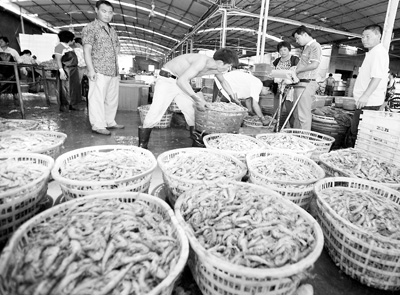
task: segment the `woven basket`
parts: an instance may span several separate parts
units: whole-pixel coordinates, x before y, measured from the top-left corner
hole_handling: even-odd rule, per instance
[[[38,212],[40,208],[39,204],[47,194],[48,182],[50,172],[54,164],[54,161],[50,156],[32,153],[11,153],[9,154],[0,154],[0,159],[13,159],[20,162],[27,162],[39,165],[45,167],[44,172],[39,178],[21,187],[5,191],[0,193],[0,248],[20,225],[33,216]]]
[[[153,170],[154,171],[157,165],[157,162],[153,154],[149,151],[138,147],[125,145],[105,145],[103,146],[95,146],[78,149],[65,153],[56,159],[54,167],[51,172],[54,179],[59,182],[63,194],[66,200],[69,200],[82,197],[83,196],[106,192],[110,193],[119,192],[142,192],[147,193],[149,188]],[[120,151],[131,151],[140,156],[148,160],[151,164],[147,171],[129,178],[115,180],[95,181],[86,181],[72,180],[61,176],[61,172],[69,163],[77,158],[82,157],[93,152],[99,152]]]
[[[181,149],[176,149],[164,152],[158,156],[157,161],[163,175],[163,180],[167,187],[167,197],[172,207],[175,203],[177,198],[184,192],[197,186],[205,184],[212,184],[219,181],[225,175],[221,175],[217,179],[211,180],[199,180],[181,177],[174,175],[168,171],[168,162],[175,157],[182,157],[186,155],[195,155],[204,158],[205,163],[210,155],[216,155],[228,163],[233,164],[237,169],[237,173],[234,174],[233,180],[239,181],[243,178],[247,171],[246,165],[236,158],[221,151],[199,148],[183,148]]]
[[[242,108],[242,110],[234,111],[219,111],[208,108],[203,111],[199,111],[196,107],[195,112],[195,129],[201,132],[203,131],[207,134],[218,133],[238,133],[241,125],[242,125],[244,117],[247,115],[247,109]]]
[[[35,120],[29,120],[23,119],[25,120],[11,119],[0,119],[0,132],[6,131],[21,130],[31,130],[36,129],[39,124],[39,122]]]
[[[154,128],[166,128],[170,127],[173,113],[171,111],[167,110],[160,120],[160,122],[155,125]],[[150,105],[143,105],[138,107],[141,123],[142,124],[143,124],[146,116],[150,108]]]
[[[319,157],[321,154],[329,152],[335,140],[335,138],[331,136],[323,134],[313,131],[298,129],[283,129],[282,132],[291,134],[293,135],[307,140],[316,146],[316,150],[312,153],[311,158],[311,159],[315,161],[319,161]]]
[[[185,199],[194,192],[201,197],[204,188],[194,189],[181,195],[177,201],[175,207],[175,214],[179,223],[183,228],[189,240],[190,248],[188,263],[194,278],[196,282],[203,294],[212,295],[228,294],[231,295],[251,295],[255,294],[286,295],[293,294],[300,283],[303,273],[308,271],[313,265],[320,255],[323,247],[323,236],[321,228],[315,220],[304,210],[284,198],[277,193],[269,189],[259,186],[246,183],[238,182],[234,185],[241,186],[263,193],[268,197],[276,197],[284,206],[295,210],[311,224],[313,229],[312,232],[316,241],[316,245],[313,251],[308,256],[296,263],[278,268],[254,268],[246,267],[232,263],[216,256],[207,251],[200,243],[195,236],[192,228],[184,219],[182,215],[182,206]]]
[[[19,137],[24,134],[24,140],[26,140],[26,143],[29,144],[31,138],[33,138],[39,135],[44,136],[50,138],[56,142],[44,148],[38,148],[33,147],[21,150],[16,150],[14,149],[9,151],[0,149],[0,152],[20,152],[37,153],[47,155],[51,157],[55,160],[61,153],[62,147],[67,137],[67,135],[63,133],[59,132],[51,131],[12,131],[1,134],[3,135],[0,138],[0,147],[2,142],[7,143],[8,140],[11,140],[14,135]]]
[[[172,210],[165,202],[151,195],[140,193],[132,193],[127,192],[123,193],[116,193],[98,194],[70,201],[56,206],[47,210],[33,218],[20,227],[10,240],[9,243],[2,253],[0,259],[2,263],[0,266],[0,292],[2,286],[7,286],[6,276],[15,252],[20,247],[26,247],[26,242],[29,236],[34,234],[34,228],[40,224],[47,223],[72,206],[89,202],[95,199],[118,200],[127,203],[132,203],[138,200],[144,201],[151,207],[152,211],[158,213],[171,222],[174,231],[170,234],[179,240],[180,250],[180,255],[177,260],[175,265],[167,275],[165,279],[161,281],[158,285],[147,294],[150,295],[170,295],[174,288],[175,283],[185,267],[188,256],[189,248],[188,241],[182,228],[180,227]]]
[[[357,176],[338,168],[331,165],[328,161],[329,156],[332,154],[328,153],[323,153],[325,154],[321,154],[319,158],[320,160],[319,164],[321,168],[325,171],[326,175],[332,177],[345,177],[358,178]],[[398,190],[400,191],[400,181],[399,179],[399,183],[387,183],[371,181],[371,182],[380,184],[393,189]],[[361,150],[356,150],[360,153],[367,155],[367,153]],[[332,151],[332,153],[336,153],[340,152],[340,150],[338,151]],[[368,154],[369,157],[374,158],[374,156]],[[349,150],[353,150],[355,149],[351,149]]]
[[[238,134],[224,133],[218,133],[206,135],[203,139],[205,146],[210,149],[223,151],[224,153],[229,154],[235,157],[241,161],[246,165],[246,154],[250,151],[263,149],[264,147],[263,143],[256,139],[250,136]],[[221,147],[219,143],[221,141],[230,142],[230,145],[227,147]],[[245,148],[244,145],[247,147]]]
[[[243,126],[246,127],[265,128],[269,126],[264,126],[258,116],[247,116],[249,117],[245,117],[243,121]],[[265,115],[264,114],[264,118],[271,122],[272,118],[271,116]],[[275,125],[277,121],[278,120],[274,119],[272,125],[271,123],[271,127],[275,127]]]
[[[317,147],[316,146],[305,139],[299,138],[293,135],[284,133],[268,133],[264,134],[260,134],[256,135],[256,139],[260,140],[265,146],[265,150],[272,150],[287,151],[292,152],[310,157],[315,152]],[[273,141],[284,140],[288,138],[292,138],[290,139],[297,141],[301,144],[304,145],[304,149],[299,149],[292,147],[276,146],[272,146],[267,142]]]
[[[169,107],[168,110],[171,112],[178,113],[182,113],[182,112],[177,105],[175,101],[172,101],[172,102]]]
[[[400,242],[392,239],[377,236],[376,234],[361,228],[351,223],[340,216],[330,207],[328,203],[321,198],[321,193],[326,189],[333,187],[342,187],[353,188],[372,191],[377,194],[385,198],[395,206],[400,204],[400,193],[396,191],[381,185],[361,179],[338,177],[336,178],[326,178],[316,183],[315,188],[315,192],[317,196],[317,218],[322,228],[325,239],[325,246],[332,259],[339,268],[351,277],[371,287],[386,290],[400,290],[400,270],[399,266],[400,256]],[[397,245],[396,249],[388,249],[389,245]],[[380,247],[375,241],[379,241]]]
[[[325,171],[320,167],[311,159],[305,156],[289,152],[275,151],[256,151],[252,152],[249,152],[246,158],[247,164],[249,171],[249,182],[260,185],[272,189],[299,206],[307,209],[314,195],[313,191],[314,189],[314,184],[319,180],[325,178]],[[260,160],[268,164],[268,157],[273,155],[285,158],[286,159],[290,158],[294,162],[300,163],[318,176],[316,178],[306,181],[290,180],[292,181],[283,181],[276,177],[268,177],[258,172],[257,163],[260,163]]]

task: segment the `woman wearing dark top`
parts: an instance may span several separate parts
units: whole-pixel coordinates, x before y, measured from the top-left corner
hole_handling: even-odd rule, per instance
[[[79,110],[77,106],[82,100],[78,66],[78,58],[74,51],[70,46],[74,43],[74,39],[75,35],[69,31],[62,31],[57,34],[61,42],[55,47],[55,56],[59,71],[60,85],[59,91],[60,97],[60,112],[67,112],[70,110]]]
[[[289,70],[293,67],[297,65],[299,61],[298,57],[291,54],[291,47],[290,43],[286,41],[281,41],[283,42],[278,43],[277,48],[278,53],[279,51],[280,57],[276,59],[273,63],[274,68],[278,70]],[[277,109],[279,105],[279,90],[278,92],[279,87],[278,83],[274,83],[272,89],[273,94],[274,92],[274,114]],[[285,107],[289,112],[292,106],[292,101],[289,96],[285,102]],[[292,124],[293,119],[291,119],[290,124]]]

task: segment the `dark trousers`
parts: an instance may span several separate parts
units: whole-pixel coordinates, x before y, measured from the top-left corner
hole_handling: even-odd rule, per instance
[[[375,111],[379,110],[381,106],[366,106],[361,109],[356,109],[352,118],[352,120],[351,125],[346,134],[344,146],[345,147],[347,148],[354,147],[357,138],[359,122],[360,121],[360,117],[363,112],[363,110],[375,110]]]

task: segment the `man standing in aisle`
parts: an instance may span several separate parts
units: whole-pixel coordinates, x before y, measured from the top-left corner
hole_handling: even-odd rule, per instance
[[[109,24],[112,19],[114,12],[114,8],[110,2],[103,0],[98,0],[96,4],[95,10],[97,17],[94,21],[88,24],[82,31],[82,38],[84,45],[84,54],[87,67],[87,75],[89,79],[89,92],[88,97],[89,115],[89,119],[92,126],[92,131],[104,135],[109,135],[112,133],[107,129],[121,129],[125,127],[116,123],[115,118],[118,106],[119,92],[118,53],[120,48],[117,33]]]
[[[140,126],[138,131],[139,137],[139,147],[147,148],[152,128],[158,123],[173,100],[174,100],[185,117],[186,121],[190,128],[191,139],[196,140],[198,139],[194,132],[195,116],[194,106],[200,110],[204,110],[206,106],[205,100],[197,95],[191,87],[190,82],[192,78],[215,74],[217,78],[232,99],[236,100],[237,98],[228,83],[224,78],[222,74],[228,71],[231,67],[238,65],[238,58],[236,52],[230,49],[222,48],[215,52],[212,58],[204,54],[185,54],[178,56],[166,63],[160,71],[155,86],[153,100],[142,126]]]
[[[324,82],[326,83],[325,90],[325,95],[329,96],[333,96],[333,95],[335,80],[332,73],[331,72],[327,78],[326,78]]]
[[[354,87],[353,94],[356,104],[356,109],[352,119],[351,126],[346,136],[345,143],[345,147],[354,147],[357,136],[360,116],[364,110],[379,110],[381,106],[384,102],[388,79],[389,59],[388,51],[381,43],[382,29],[377,23],[364,28],[361,39],[364,47],[368,49],[364,60],[358,74]]]
[[[293,113],[294,121],[294,128],[307,130],[311,130],[312,117],[311,112],[312,101],[318,87],[318,83],[316,82],[317,74],[317,70],[320,64],[322,52],[320,44],[313,38],[310,31],[304,26],[299,26],[292,35],[300,46],[303,46],[303,50],[301,54],[299,63],[297,64],[296,73],[300,81],[297,86],[303,86],[306,88],[295,88],[293,96],[294,100],[299,99],[298,103]]]

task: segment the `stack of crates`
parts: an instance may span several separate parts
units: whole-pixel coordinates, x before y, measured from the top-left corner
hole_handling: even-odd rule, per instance
[[[358,134],[355,148],[366,151],[372,155],[384,160],[391,162],[397,165],[400,165],[400,158],[399,154],[400,146],[400,113],[373,111],[364,110],[363,112],[359,126]]]

